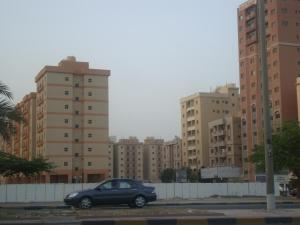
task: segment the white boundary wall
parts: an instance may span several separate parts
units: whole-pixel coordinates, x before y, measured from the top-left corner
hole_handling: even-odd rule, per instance
[[[213,196],[266,196],[266,187],[265,183],[150,183],[145,186],[155,186],[158,199],[171,199],[175,198],[184,199],[190,199],[205,198]],[[71,192],[95,187],[98,184],[0,184],[0,203],[13,202],[56,202],[63,201],[64,196],[65,196]],[[275,195],[279,197],[279,185],[275,184]]]

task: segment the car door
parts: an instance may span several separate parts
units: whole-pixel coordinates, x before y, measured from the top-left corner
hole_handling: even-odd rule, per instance
[[[119,195],[118,193],[120,204],[124,204],[131,203],[137,192],[137,188],[134,184],[133,182],[126,180],[120,180],[119,183]]]
[[[95,203],[98,204],[113,204],[117,203],[118,182],[114,180],[112,180],[104,183],[97,187],[95,192],[94,199]]]

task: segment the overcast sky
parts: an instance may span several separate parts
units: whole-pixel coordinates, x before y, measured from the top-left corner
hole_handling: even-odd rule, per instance
[[[180,136],[180,98],[201,91],[209,91],[216,86],[228,83],[238,83],[238,52],[236,14],[237,8],[244,0],[107,0],[28,0],[24,1],[16,0],[0,0],[0,80],[10,86],[17,103],[24,95],[36,89],[34,78],[39,71],[46,65],[56,65],[62,59],[69,55],[75,55],[78,61],[90,61],[90,67],[111,70],[111,76],[109,80],[109,106],[110,134],[122,139],[131,136],[136,136],[142,140],[148,136],[153,136],[158,138],[171,139],[176,135]]]

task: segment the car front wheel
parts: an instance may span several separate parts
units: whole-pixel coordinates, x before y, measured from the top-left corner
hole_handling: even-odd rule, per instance
[[[141,208],[145,206],[146,202],[146,201],[145,197],[141,196],[137,196],[134,201],[134,205],[138,208]]]
[[[92,202],[90,198],[86,197],[85,197],[81,199],[79,205],[80,208],[83,209],[88,209],[92,207]]]

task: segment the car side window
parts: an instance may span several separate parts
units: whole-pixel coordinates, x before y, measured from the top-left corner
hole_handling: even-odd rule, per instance
[[[124,181],[120,181],[119,186],[120,189],[130,189],[131,188],[131,184],[128,182]]]
[[[115,181],[109,181],[105,183],[100,186],[100,189],[105,190],[113,189],[117,188],[117,182]]]

